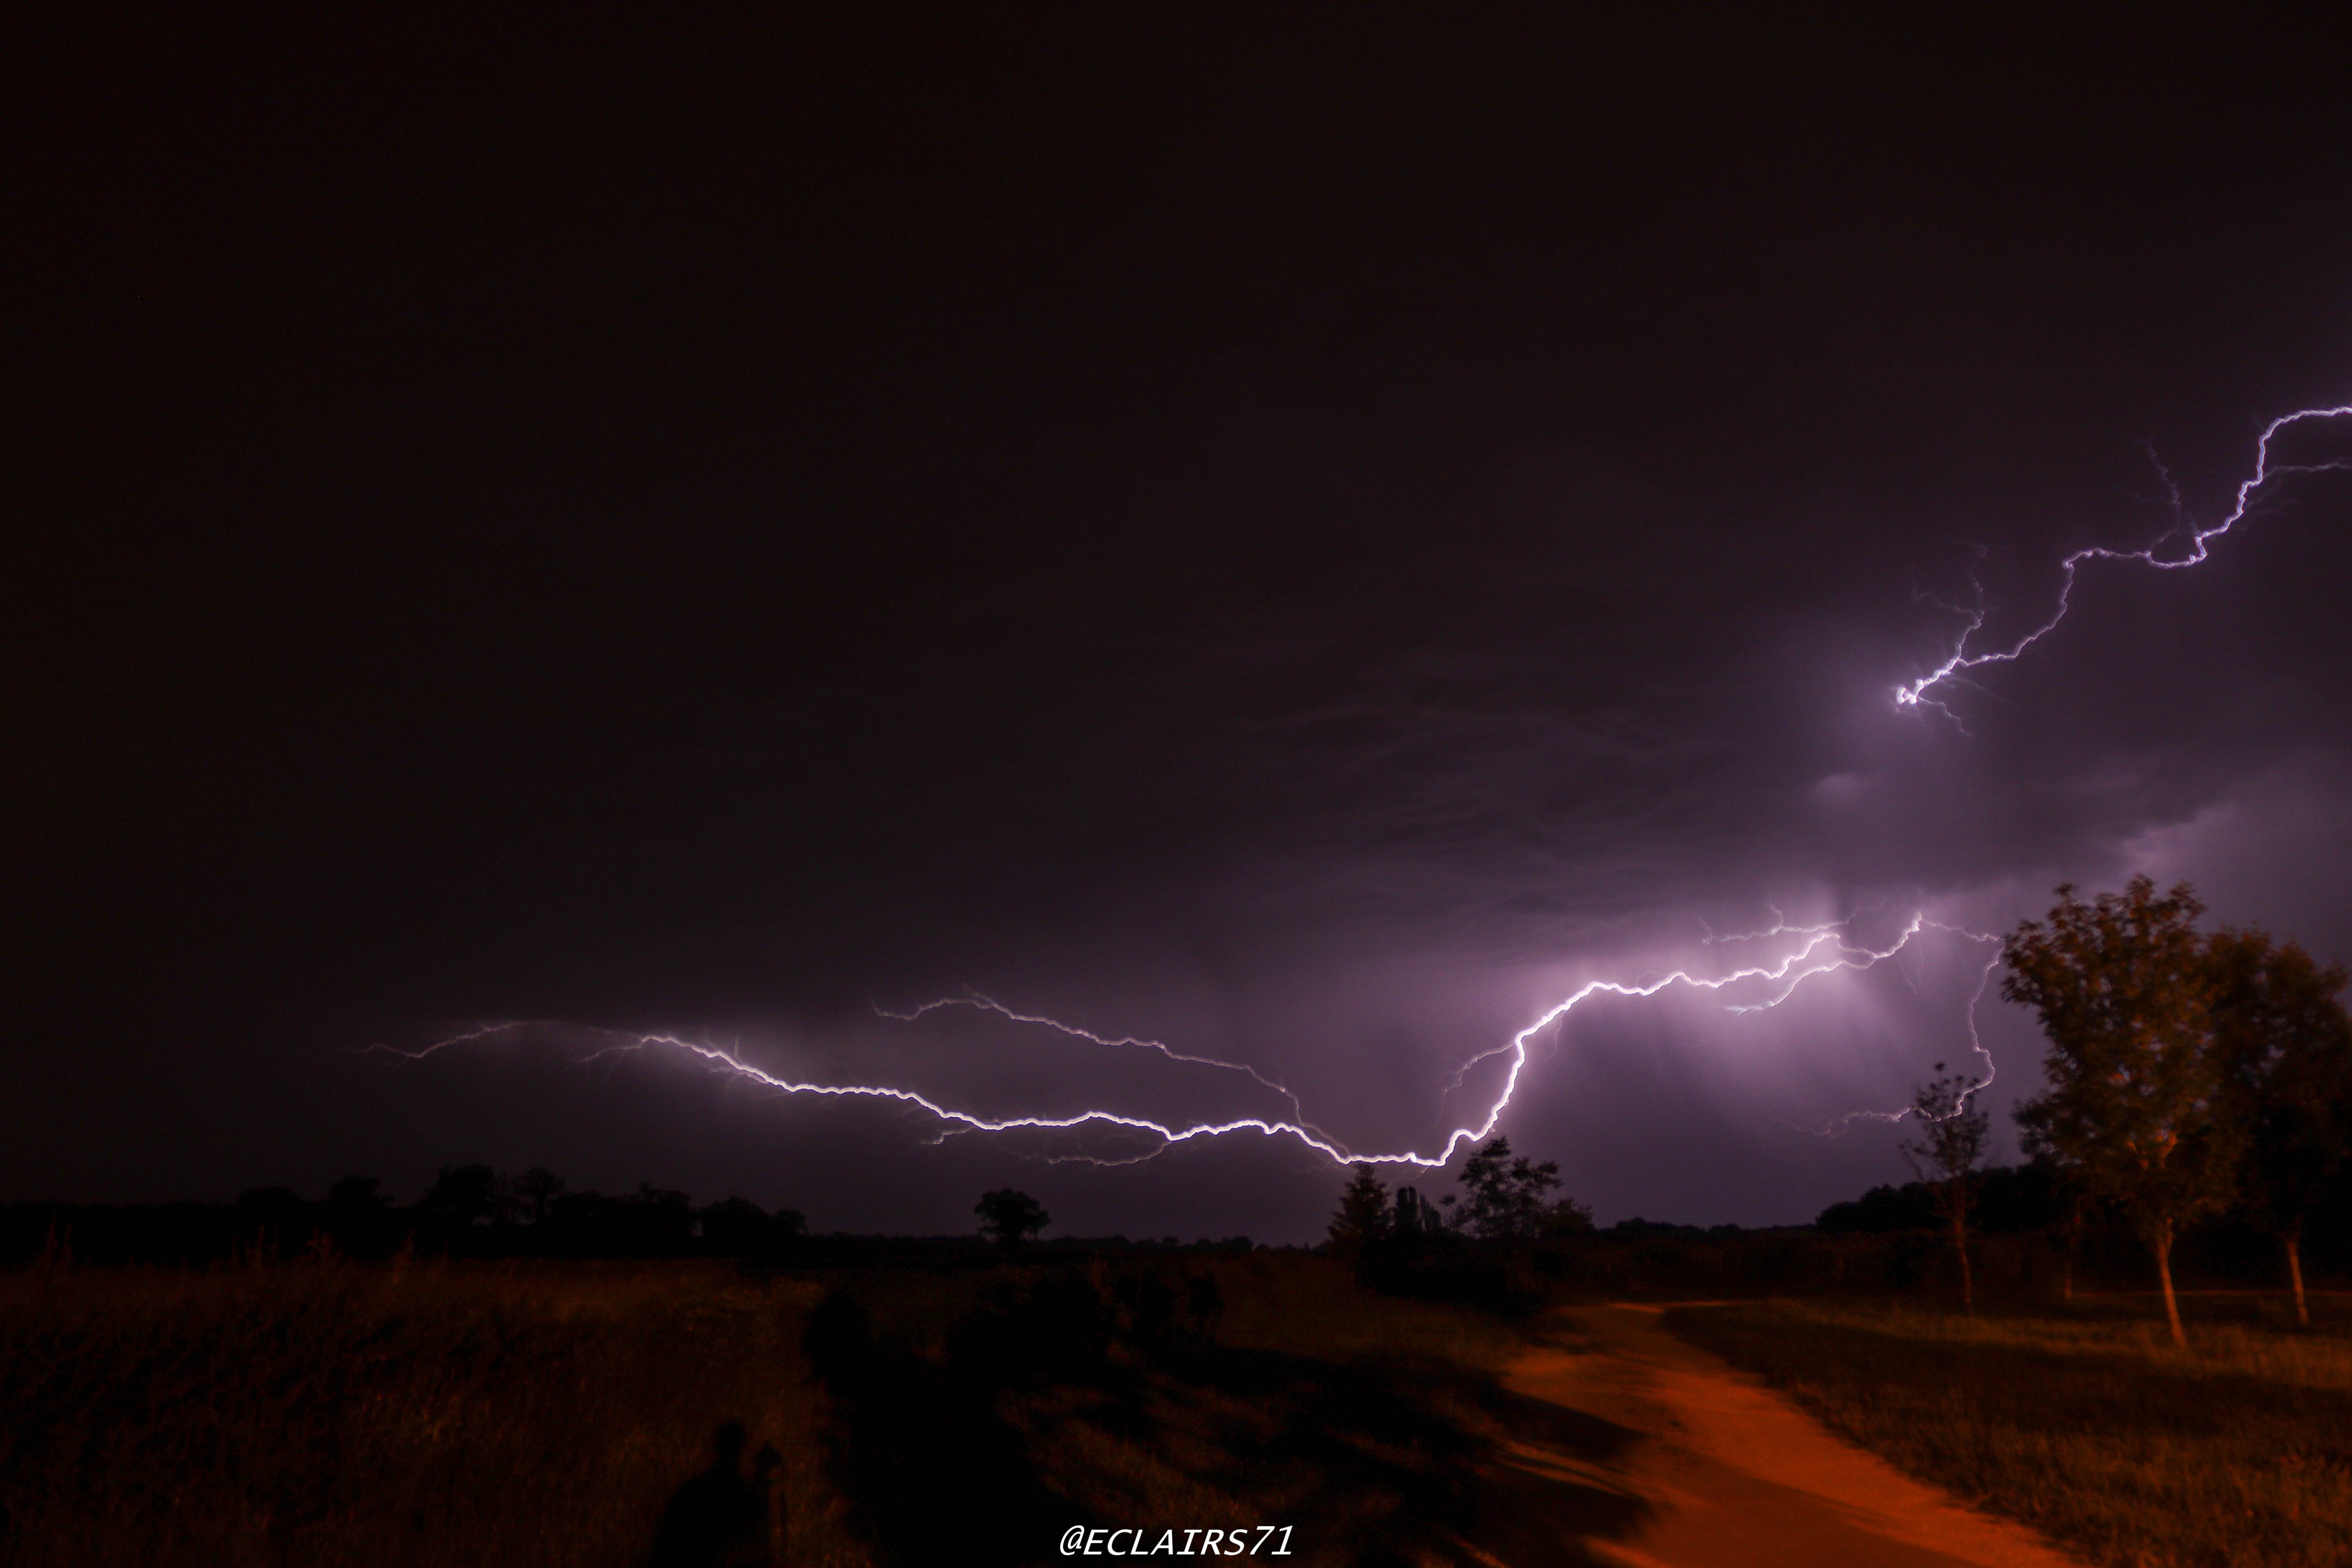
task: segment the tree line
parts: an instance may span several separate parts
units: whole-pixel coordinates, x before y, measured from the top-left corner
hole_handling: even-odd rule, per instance
[[[478,1163],[443,1167],[414,1203],[395,1204],[378,1177],[345,1175],[315,1202],[281,1184],[250,1189],[228,1204],[72,1205],[37,1202],[0,1205],[0,1266],[42,1258],[98,1264],[203,1264],[233,1258],[328,1254],[356,1259],[385,1259],[404,1251],[453,1258],[647,1258],[705,1257],[751,1259],[793,1267],[950,1261],[961,1238],[813,1236],[799,1210],[765,1208],[739,1195],[698,1205],[687,1193],[646,1184],[621,1195],[576,1189],[544,1166],[512,1174]],[[975,1206],[978,1237],[1007,1253],[1029,1247],[1052,1217],[1031,1194],[1009,1187],[985,1193]],[[1251,1237],[1139,1239],[1118,1236],[1043,1242],[1047,1250],[1249,1252]]]
[[[1507,1137],[1496,1136],[1467,1159],[1456,1179],[1463,1192],[1441,1194],[1433,1204],[1411,1185],[1399,1185],[1392,1194],[1371,1163],[1356,1164],[1328,1228],[1328,1250],[1352,1260],[1386,1243],[1466,1239],[1491,1241],[1533,1241],[1588,1234],[1594,1230],[1590,1207],[1570,1197],[1550,1195],[1562,1185],[1555,1161],[1534,1162],[1513,1152]]]
[[[2301,946],[2256,928],[2197,929],[2204,907],[2185,881],[2162,893],[2144,876],[2086,902],[2067,884],[2045,920],[2025,921],[2003,939],[2003,997],[2035,1010],[2048,1042],[2044,1089],[2015,1110],[2025,1149],[2053,1179],[2056,1229],[2070,1259],[2087,1225],[2118,1219],[2140,1239],[2154,1264],[2172,1339],[2185,1345],[2171,1265],[2174,1246],[2187,1226],[2233,1211],[2276,1238],[2299,1325],[2309,1326],[2301,1253],[2306,1223],[2352,1144],[2352,1025],[2338,997],[2348,979],[2342,964],[2319,965]],[[1929,1192],[1960,1259],[1965,1303],[1972,1310],[1966,1241],[1985,1180],[1977,1167],[1990,1132],[1988,1114],[1968,1103],[1973,1086],[1947,1075],[1920,1087],[1912,1108],[1918,1131],[1904,1147]]]
[[[0,1208],[0,1256],[24,1259],[40,1251],[89,1262],[205,1263],[235,1256],[287,1255],[326,1249],[354,1258],[384,1258],[402,1249],[458,1257],[761,1257],[793,1246],[808,1234],[803,1215],[791,1208],[770,1210],[740,1196],[698,1205],[688,1194],[643,1183],[634,1194],[612,1194],[575,1189],[543,1166],[509,1175],[480,1163],[444,1167],[413,1204],[396,1205],[377,1177],[355,1174],[335,1181],[319,1202],[279,1184],[247,1190],[230,1204],[78,1205],[19,1204]]]

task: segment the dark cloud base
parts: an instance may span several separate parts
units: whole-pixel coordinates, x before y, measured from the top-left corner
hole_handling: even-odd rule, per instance
[[[2003,637],[2046,616],[2068,551],[2143,544],[2176,521],[2153,451],[2195,516],[2221,515],[2266,418],[2352,395],[2341,94],[2295,36],[1649,35],[1496,16],[1265,26],[1129,16],[516,29],[341,24],[257,37],[58,19],[8,53],[9,144],[34,264],[13,338],[12,510],[27,522],[8,616],[10,941],[28,980],[0,1068],[0,1188],[14,1195],[158,1197],[372,1169],[412,1194],[435,1164],[478,1158],[793,1203],[822,1227],[959,1229],[982,1186],[1024,1184],[1079,1229],[1291,1237],[1316,1232],[1337,1178],[1312,1151],[1253,1136],[1097,1171],[889,1110],[783,1101],[674,1061],[597,1065],[519,1040],[404,1066],[361,1049],[491,1017],[687,1032],[847,1070],[877,1061],[985,1102],[1080,1091],[1204,1111],[1214,1089],[991,1034],[887,1044],[870,1010],[965,990],[1258,1067],[1353,1140],[1423,1147],[1446,1126],[1444,1079],[1585,979],[1706,958],[1708,932],[1916,908],[1983,931],[2040,910],[2055,881],[2187,875],[2227,917],[2348,954],[2345,475],[2284,482],[2192,572],[2087,566],[2063,626],[1953,698],[1961,728],[1890,700],[1944,654],[1973,575]],[[1539,1042],[1504,1130],[1561,1164],[1605,1216],[1789,1220],[1897,1171],[1881,1130],[1807,1131],[1886,1105],[1965,1036],[1966,954],[1948,940],[1757,1018],[1668,999],[1600,1006]],[[2025,1020],[1986,1004],[2000,1097],[2034,1074]]]

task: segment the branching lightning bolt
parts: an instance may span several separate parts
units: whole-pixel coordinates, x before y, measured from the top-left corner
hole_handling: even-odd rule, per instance
[[[946,1007],[971,1008],[1105,1047],[1149,1049],[1177,1062],[1243,1072],[1286,1100],[1294,1114],[1288,1119],[1249,1117],[1179,1124],[1100,1108],[1061,1116],[984,1117],[911,1089],[888,1085],[823,1082],[789,1078],[756,1065],[736,1048],[693,1041],[675,1034],[593,1031],[612,1042],[594,1054],[658,1049],[687,1055],[759,1087],[785,1094],[889,1100],[921,1110],[940,1123],[943,1132],[1068,1131],[1090,1128],[1123,1130],[1155,1141],[1153,1153],[1193,1141],[1244,1132],[1294,1140],[1341,1164],[1393,1164],[1442,1169],[1463,1146],[1488,1139],[1515,1094],[1533,1040],[1593,996],[1650,997],[1676,985],[1711,993],[1753,982],[1768,988],[1761,999],[1726,1005],[1733,1013],[1751,1013],[1777,1006],[1809,978],[1843,969],[1867,969],[1902,951],[1922,930],[1937,924],[1916,914],[1884,950],[1849,943],[1841,933],[1846,922],[1834,922],[1813,931],[1800,948],[1772,963],[1745,966],[1714,977],[1678,969],[1637,982],[1591,980],[1543,1012],[1506,1043],[1465,1060],[1451,1082],[1457,1089],[1474,1068],[1500,1058],[1509,1059],[1500,1090],[1476,1122],[1454,1128],[1435,1152],[1355,1150],[1307,1121],[1292,1090],[1244,1064],[1181,1052],[1155,1039],[1106,1036],[1041,1015],[1024,1014],[979,994],[945,998],[885,1016],[910,1022]],[[527,1020],[480,1025],[403,1056],[418,1058],[457,1045],[536,1026]],[[1133,1160],[1081,1155],[1066,1157],[1107,1165]]]
[[[1848,941],[1854,917],[1811,925],[1792,925],[1778,908],[1769,906],[1773,923],[1765,930],[1720,937],[1708,928],[1701,945],[1718,947],[1784,937],[1802,938],[1801,946],[1778,959],[1708,978],[1681,968],[1640,981],[1592,980],[1550,1006],[1505,1042],[1472,1057],[1453,1074],[1444,1092],[1459,1092],[1472,1070],[1507,1058],[1500,1090],[1475,1122],[1454,1128],[1434,1151],[1358,1151],[1314,1125],[1291,1089],[1250,1065],[1178,1050],[1164,1042],[1133,1036],[1102,1034],[1040,1014],[1019,1011],[976,992],[880,1014],[910,1024],[943,1009],[969,1009],[1108,1048],[1147,1050],[1175,1063],[1243,1074],[1284,1100],[1290,1115],[1176,1123],[1098,1108],[1059,1116],[987,1117],[903,1087],[800,1080],[757,1066],[740,1051],[668,1034],[589,1030],[607,1042],[594,1056],[656,1049],[677,1052],[761,1088],[787,1094],[892,1101],[919,1110],[939,1123],[940,1134],[1117,1129],[1146,1137],[1153,1147],[1129,1159],[1087,1154],[1048,1157],[1106,1164],[1131,1163],[1178,1145],[1244,1132],[1294,1140],[1339,1163],[1443,1168],[1462,1148],[1490,1137],[1515,1095],[1535,1039],[1593,996],[1651,997],[1675,986],[1708,992],[1754,985],[1761,994],[1725,1005],[1729,1013],[1749,1014],[1778,1006],[1811,978],[1842,970],[1866,970],[1901,952],[1925,930],[1994,945],[1969,998],[1967,1018],[1970,1047],[1984,1065],[1984,1077],[1960,1096],[1954,1115],[1993,1079],[1993,1062],[1978,1032],[1977,1009],[2001,959],[1999,937],[1948,925],[1915,911],[1890,945],[1881,950]],[[2211,543],[2247,516],[2259,491],[2281,476],[2352,471],[2352,458],[2295,464],[2272,462],[2273,440],[2299,424],[2352,418],[2352,405],[2300,410],[2271,420],[2257,440],[2254,471],[2238,485],[2229,515],[2208,526],[2179,525],[2140,550],[2086,547],[2062,559],[2056,608],[2043,623],[2006,647],[1977,650],[1971,645],[1990,616],[1981,588],[1970,605],[1933,601],[1966,621],[1946,658],[1928,673],[1894,689],[1896,705],[1954,714],[1935,693],[1982,667],[2014,662],[2064,619],[2082,563],[2097,560],[2129,561],[2168,571],[2205,562]],[[402,1056],[417,1058],[458,1045],[541,1026],[529,1021],[484,1023]],[[1859,1118],[1895,1123],[1915,1113],[1909,1108],[1893,1111],[1862,1110],[1807,1131],[1830,1133]],[[2177,515],[2183,515],[2179,491],[2159,460],[2158,468]],[[2186,548],[2175,557],[2158,552],[2185,533]]]
[[[1947,658],[1928,674],[1894,689],[1897,706],[1932,709],[1952,718],[1949,709],[1928,694],[1971,669],[2014,661],[2064,620],[2081,564],[2093,560],[2132,561],[2167,571],[2197,565],[2207,559],[2210,542],[2225,534],[2247,515],[2257,491],[2278,477],[2352,470],[2352,460],[2342,459],[2305,464],[2272,464],[2271,443],[2282,432],[2303,423],[2352,417],[2352,405],[2301,410],[2272,419],[2257,440],[2255,470],[2236,488],[2233,506],[2222,520],[2205,527],[2188,526],[2188,550],[2176,560],[2160,557],[2157,552],[2184,531],[2179,524],[2147,545],[2133,551],[2099,546],[2086,547],[2066,555],[2060,563],[2060,590],[2056,608],[2045,622],[2007,647],[1972,653],[1969,645],[1984,626],[1990,609],[1980,592],[1972,607],[1949,606],[1969,618]],[[2159,461],[2158,468],[2178,514],[2180,509],[2179,490]]]

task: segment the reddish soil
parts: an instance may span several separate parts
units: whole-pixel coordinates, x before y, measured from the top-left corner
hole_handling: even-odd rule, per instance
[[[1509,1568],[1572,1563],[1640,1568],[2073,1568],[2074,1561],[2021,1525],[1977,1511],[1838,1438],[1749,1377],[1663,1331],[1655,1309],[1622,1306],[1565,1312],[1554,1320],[1545,1345],[1523,1356],[1506,1375],[1514,1425],[1526,1435],[1491,1481],[1474,1557]]]

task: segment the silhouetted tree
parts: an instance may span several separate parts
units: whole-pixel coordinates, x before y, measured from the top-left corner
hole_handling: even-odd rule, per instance
[[[365,1257],[387,1244],[390,1229],[389,1199],[377,1177],[351,1174],[339,1179],[330,1187],[323,1207],[326,1228],[344,1252]]]
[[[547,1167],[534,1166],[525,1172],[513,1184],[520,1219],[535,1226],[546,1222],[554,1200],[566,1190],[566,1182]]]
[[[1959,1264],[1965,1311],[1973,1316],[1972,1276],[1967,1247],[1967,1233],[1977,1166],[1990,1131],[1990,1117],[1982,1110],[1970,1108],[1967,1100],[1976,1086],[1962,1075],[1943,1075],[1917,1087],[1912,1107],[1917,1135],[1902,1142],[1901,1150],[1932,1195],[1937,1212],[1950,1236]],[[1945,1064],[1937,1061],[1933,1068],[1940,1076]]]
[[[389,1205],[389,1196],[383,1192],[381,1180],[375,1177],[349,1174],[339,1179],[330,1186],[325,1201],[331,1210],[346,1213],[382,1212]]]
[[[1550,1207],[1546,1193],[1561,1185],[1557,1163],[1549,1160],[1536,1165],[1524,1156],[1514,1157],[1507,1137],[1497,1136],[1467,1160],[1458,1178],[1465,1189],[1459,1223],[1469,1233],[1486,1239],[1532,1239],[1542,1232]]]
[[[627,1200],[625,1212],[631,1234],[630,1250],[640,1255],[672,1255],[689,1249],[695,1220],[690,1195],[683,1191],[658,1188],[648,1183],[641,1183],[637,1193]]]
[[[1388,1189],[1370,1164],[1356,1165],[1341,1194],[1340,1204],[1329,1224],[1328,1234],[1330,1250],[1337,1256],[1352,1260],[1360,1257],[1365,1246],[1383,1234],[1388,1223]]]
[[[1446,1215],[1438,1206],[1425,1202],[1414,1187],[1402,1184],[1394,1194],[1392,1210],[1386,1226],[1387,1235],[1402,1239],[1410,1239],[1446,1235],[1450,1228]]]
[[[1590,1205],[1567,1195],[1545,1205],[1538,1221],[1538,1237],[1547,1240],[1595,1233],[1596,1228]]]
[[[1015,1189],[1002,1189],[983,1194],[973,1212],[981,1217],[981,1232],[1008,1248],[1037,1235],[1050,1220],[1050,1215],[1030,1195]]]
[[[2211,1046],[2210,1016],[2217,984],[2194,921],[2203,909],[2185,882],[2160,898],[2145,876],[2085,905],[2064,885],[2046,924],[2028,921],[2004,939],[2004,998],[2036,1009],[2050,1044],[2043,1066],[2050,1088],[2016,1111],[2031,1148],[2053,1157],[2089,1199],[2115,1201],[2155,1257],[2172,1338],[2185,1347],[2170,1268],[2172,1244],[2185,1224],[2224,1206],[2232,1195],[2242,1127],[2231,1111],[2221,1055]]]
[[[246,1244],[258,1255],[276,1253],[290,1255],[307,1242],[311,1228],[310,1206],[290,1187],[272,1185],[242,1192],[236,1200],[238,1226]]]
[[[703,1208],[700,1215],[701,1232],[706,1249],[721,1255],[755,1256],[765,1252],[803,1229],[799,1214],[787,1210],[772,1216],[757,1204],[740,1197],[731,1197]]]
[[[418,1213],[447,1226],[463,1227],[493,1220],[499,1210],[498,1178],[492,1167],[487,1164],[440,1167],[433,1184],[416,1204]]]
[[[2280,944],[2261,930],[2223,929],[2208,945],[2218,987],[2212,1008],[2214,1035],[2250,1138],[2241,1182],[2246,1210],[2282,1244],[2299,1325],[2309,1326],[2301,1263],[2301,1240],[2306,1216],[2322,1187],[2342,1164],[2352,1135],[2352,1025],[2337,997],[2350,978],[2340,964],[2322,968],[2293,941]]]

